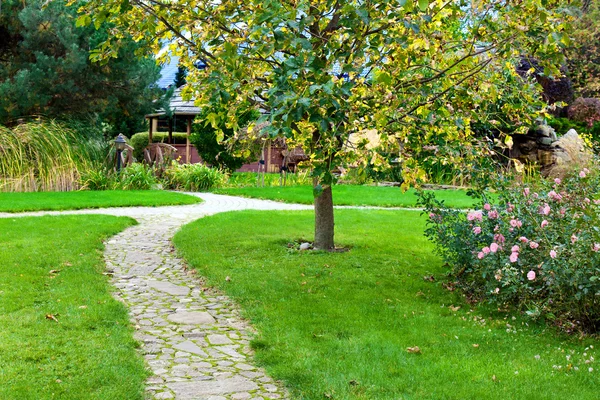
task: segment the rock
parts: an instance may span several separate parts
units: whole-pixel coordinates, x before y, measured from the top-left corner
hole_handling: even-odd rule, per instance
[[[583,166],[591,161],[592,153],[583,140],[573,128],[551,145],[550,158],[552,162],[544,164],[542,162],[542,167],[541,171],[543,176],[555,178],[562,178],[567,173],[575,168]]]
[[[303,242],[305,243],[301,243],[299,249],[302,250],[307,250],[311,248],[311,244],[307,242]]]
[[[191,325],[202,324],[211,324],[215,322],[215,320],[210,314],[206,312],[194,311],[180,311],[175,313],[168,316],[167,319],[173,322],[181,324],[187,324]]]

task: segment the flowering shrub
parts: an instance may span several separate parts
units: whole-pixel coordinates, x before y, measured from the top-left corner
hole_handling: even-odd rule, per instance
[[[511,306],[524,311],[531,317],[558,318],[561,323],[568,322],[586,330],[595,331],[600,329],[600,201],[598,197],[600,185],[599,173],[586,168],[562,180],[543,180],[535,184],[499,184],[497,188],[499,195],[498,204],[493,204],[484,198],[479,208],[467,213],[447,208],[430,194],[421,194],[420,201],[430,216],[426,236],[435,243],[439,253],[452,269],[451,273],[457,284],[472,297],[484,299],[503,307]]]

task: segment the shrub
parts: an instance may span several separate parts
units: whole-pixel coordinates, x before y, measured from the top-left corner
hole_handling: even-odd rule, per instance
[[[191,191],[206,191],[223,186],[227,179],[227,174],[215,168],[211,168],[202,164],[187,164],[181,165],[174,161],[165,171],[163,177],[165,186],[171,189]]]
[[[125,190],[146,190],[158,188],[158,181],[152,168],[140,163],[134,163],[121,170],[118,176],[117,188]]]
[[[111,190],[118,186],[118,182],[115,174],[110,172],[104,165],[94,165],[96,166],[91,166],[80,174],[79,183],[80,189],[85,190]]]
[[[480,208],[467,214],[447,208],[430,194],[421,194],[420,201],[429,215],[426,236],[435,243],[439,253],[449,265],[456,284],[474,299],[486,300],[500,307],[512,307],[524,311],[532,318],[543,317],[557,320],[561,325],[570,329],[576,326],[587,331],[597,331],[600,326],[600,201],[595,198],[600,190],[599,171],[584,169],[562,181],[541,180],[535,184],[499,184],[500,201],[497,205],[483,200]]]

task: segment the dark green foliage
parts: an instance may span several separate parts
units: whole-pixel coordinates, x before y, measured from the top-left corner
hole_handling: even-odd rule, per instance
[[[194,125],[191,141],[197,149],[200,156],[205,162],[225,170],[232,172],[241,167],[244,163],[248,162],[255,161],[251,154],[247,157],[234,155],[234,150],[230,149],[224,144],[217,141],[217,131],[210,124],[207,119],[208,111],[199,116],[200,123]],[[238,116],[238,124],[243,127],[256,120],[261,116],[258,111],[245,112]],[[233,129],[222,126],[224,140],[230,139],[234,134]]]
[[[180,88],[182,86],[186,84],[186,82],[187,70],[183,67],[179,66],[175,78],[174,84],[176,88]]]
[[[67,7],[63,0],[42,3],[38,0],[27,2],[9,0],[2,2],[2,11],[0,15],[0,31],[1,39],[0,54],[0,122],[5,124],[20,118],[39,114],[52,117],[84,119],[93,118],[96,125],[110,124],[109,132],[133,133],[143,128],[143,115],[153,110],[152,101],[160,95],[158,89],[151,87],[159,76],[159,68],[151,58],[140,58],[134,54],[142,46],[131,40],[124,40],[125,46],[118,54],[118,58],[113,58],[103,65],[92,63],[89,59],[89,51],[108,36],[107,28],[102,25],[98,31],[93,27],[75,27],[76,7]]]

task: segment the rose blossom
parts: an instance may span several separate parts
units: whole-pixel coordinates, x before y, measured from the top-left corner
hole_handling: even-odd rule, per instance
[[[486,248],[485,246],[482,250],[482,252],[485,254],[489,254],[491,250],[490,249],[490,248],[486,246]]]
[[[522,226],[522,222],[520,220],[516,219],[511,219],[510,224],[512,227],[516,227],[520,228]]]
[[[511,254],[509,258],[512,263],[513,263],[517,262],[519,254],[520,253],[515,252],[511,253]]]
[[[525,197],[529,196],[530,192],[530,189],[526,187],[526,188],[523,189],[523,193]]]
[[[554,258],[552,259],[556,258],[557,254],[555,250],[551,250],[550,253],[551,258]]]
[[[545,215],[549,215],[551,211],[551,209],[549,205],[548,204],[544,204],[544,206],[539,208],[539,213]]]
[[[593,248],[592,246],[592,251],[597,252],[600,250],[600,243],[594,243]]]
[[[487,204],[484,204],[483,208],[487,211],[490,211],[491,209],[491,207],[489,203],[485,203]]]
[[[492,243],[489,248],[492,253],[496,253],[497,252],[499,248],[498,244],[494,243]]]
[[[536,276],[536,275],[535,271],[531,270],[527,273],[527,279],[531,281],[535,280]]]
[[[561,179],[559,178],[555,178],[554,181],[558,186],[561,182]]]
[[[512,213],[514,209],[514,205],[510,204],[512,203],[507,203],[507,212]]]
[[[468,213],[467,218],[470,221],[477,220],[481,221],[482,219],[482,211],[478,211],[480,210]]]
[[[497,219],[499,215],[497,211],[496,210],[492,210],[488,212],[488,218],[493,219]]]
[[[529,244],[531,249],[536,249],[540,246],[539,245],[537,242],[533,241],[532,240]]]
[[[511,252],[516,252],[517,254],[520,250],[520,247],[518,245],[514,245],[511,249]]]
[[[481,227],[477,226],[473,228],[473,233],[477,235],[478,234],[480,234],[482,230],[481,231]]]
[[[572,234],[571,238],[570,238],[573,245],[578,239],[578,237],[574,234]]]
[[[562,195],[561,195],[557,193],[553,190],[548,193],[548,197],[556,201],[560,201],[562,199]]]
[[[529,239],[525,238],[527,237],[522,236],[521,237],[520,236],[518,240],[521,242],[526,243],[530,242],[529,241]]]
[[[486,255],[482,252],[479,252],[477,255],[478,259],[483,259],[485,256]]]
[[[581,172],[580,170],[579,177],[581,178],[585,178],[586,176],[586,172],[582,170]]]
[[[547,226],[548,225],[548,221],[547,220],[543,220],[541,224],[542,229],[543,228]]]
[[[495,234],[494,237],[494,241],[500,243],[504,243],[505,241],[505,237],[501,234]]]

